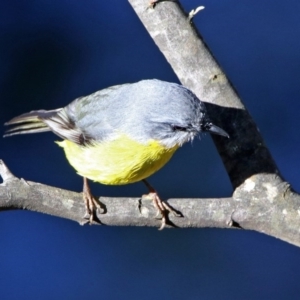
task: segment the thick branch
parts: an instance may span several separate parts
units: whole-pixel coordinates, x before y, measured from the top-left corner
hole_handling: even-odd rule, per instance
[[[216,145],[224,163],[234,188],[238,186],[253,174],[264,173],[278,173],[277,168],[256,126],[232,86],[202,39],[177,1],[167,1],[159,2],[154,9],[145,9],[148,1],[138,0],[128,0],[158,47],[172,67],[182,84],[192,90],[199,98],[207,103],[207,107],[214,122],[230,134],[230,140],[217,136],[213,137]]]
[[[196,228],[205,227],[232,228],[242,225],[243,229],[251,229],[254,221],[258,230],[286,240],[300,247],[299,234],[299,220],[300,216],[298,207],[299,197],[291,192],[288,185],[281,183],[279,178],[274,177],[262,184],[260,189],[255,189],[255,182],[250,179],[243,186],[242,190],[260,190],[259,194],[246,198],[240,198],[240,194],[235,195],[234,199],[230,198],[206,199],[169,199],[168,203],[182,213],[183,217],[168,216],[172,225],[182,228],[192,227]],[[88,222],[83,218],[85,210],[82,194],[19,179],[11,174],[0,159],[0,174],[4,181],[0,186],[0,210],[13,209],[25,209],[44,213],[76,221],[83,224]],[[98,199],[106,206],[107,213],[98,216],[104,225],[119,226],[145,226],[158,227],[162,224],[155,218],[156,212],[151,200],[132,198],[114,198],[102,197]],[[267,182],[275,180],[278,184],[275,189]],[[278,198],[286,194],[286,198],[282,197],[279,205]],[[278,205],[271,205],[274,201]]]
[[[44,213],[73,220],[83,224],[88,222],[83,218],[85,210],[82,194],[69,191],[19,179],[11,174],[3,162],[0,159],[0,174],[4,181],[0,186],[0,210],[11,209],[25,209]],[[170,221],[176,226],[183,227],[215,227],[228,228],[232,226],[231,217],[232,213],[235,209],[235,205],[229,197],[222,199],[171,199],[167,202],[182,213],[184,217],[169,216]],[[151,200],[134,198],[114,198],[102,197],[98,199],[106,206],[106,213],[98,215],[102,223],[106,225],[123,226],[145,226],[158,227],[162,224],[155,218],[156,212]]]
[[[148,1],[138,0],[128,0],[132,6],[149,33],[177,75],[182,84],[189,88],[202,100],[206,102],[210,115],[214,122],[229,133],[230,139],[226,140],[217,136],[213,137],[214,141],[225,166],[234,189],[233,200],[241,202],[232,217],[241,227],[255,230],[269,234],[298,245],[300,244],[300,196],[291,191],[288,184],[279,176],[279,172],[254,122],[227,78],[214,58],[200,35],[191,23],[187,15],[183,10],[178,1],[159,1],[154,9],[145,9]]]
[[[183,84],[195,92],[199,98],[207,102],[207,106],[213,121],[226,130],[231,135],[229,140],[215,136],[214,140],[227,170],[235,191],[232,198],[216,199],[170,199],[168,203],[181,212],[184,217],[180,218],[170,216],[171,222],[180,227],[213,227],[226,228],[238,225],[243,228],[256,230],[277,237],[294,244],[300,246],[300,199],[280,177],[277,168],[254,123],[227,79],[202,40],[188,20],[186,15],[176,2],[164,1],[158,4],[155,9],[147,9],[148,1],[140,0],[129,0],[152,37],[171,65]],[[82,217],[85,212],[81,194],[63,190],[19,179],[13,176],[1,161],[0,166],[0,173],[4,182],[0,186],[0,209],[28,209],[70,219],[82,223],[86,222]],[[131,198],[127,199],[103,197],[99,200],[106,205],[107,213],[99,216],[103,224],[111,225],[138,226],[159,226],[160,222],[154,219],[155,210],[150,201]]]

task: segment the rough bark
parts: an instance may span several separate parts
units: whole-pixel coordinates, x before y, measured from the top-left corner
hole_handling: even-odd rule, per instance
[[[0,159],[0,174],[5,182],[0,185],[0,209],[25,209],[44,213],[73,220],[83,224],[89,221],[84,219],[85,209],[82,193],[77,193],[37,183],[19,179],[12,174]],[[170,214],[169,218],[172,226],[185,227],[218,227],[227,228],[232,226],[231,215],[235,208],[231,198],[221,198],[217,199],[169,199],[168,203],[182,213],[183,217],[177,217]],[[122,226],[161,226],[160,220],[156,219],[156,211],[151,200],[145,198],[141,199],[137,198],[118,198],[100,197],[99,201],[105,205],[105,213],[97,215],[103,225]]]
[[[202,37],[197,31],[180,5],[177,1],[166,1],[158,2],[154,9],[145,9],[146,1],[134,0],[129,1],[149,33],[174,70],[182,84],[192,90],[200,99],[204,101],[215,123],[226,130],[230,136],[229,140],[223,139],[217,136],[212,136],[230,178],[234,191],[232,200],[239,203],[232,215],[233,222],[246,229],[251,229],[266,233],[298,245],[300,244],[300,197],[290,189],[289,184],[282,179],[275,163],[261,136],[257,127],[235,90],[209,50]]]
[[[200,35],[191,23],[187,16],[177,1],[159,1],[154,9],[148,8],[149,2],[144,0],[129,0],[129,1],[149,33],[174,70],[182,84],[191,89],[199,98],[207,103],[207,107],[214,122],[229,133],[230,139],[226,139],[215,136],[214,141],[228,173],[234,190],[232,198],[206,199],[171,199],[167,202],[183,214],[181,218],[170,216],[170,222],[179,227],[212,227],[227,228],[238,227],[255,230],[281,239],[296,245],[300,246],[300,198],[281,177],[277,168],[254,122],[227,78],[208,49]],[[63,190],[16,178],[9,171],[1,161],[0,172],[4,182],[0,186],[0,209],[28,209],[70,219],[83,223],[84,207],[81,194]],[[106,213],[99,216],[103,224],[123,226],[159,226],[160,222],[154,218],[155,214],[154,208],[149,200],[129,198],[101,198],[100,201],[106,205]]]

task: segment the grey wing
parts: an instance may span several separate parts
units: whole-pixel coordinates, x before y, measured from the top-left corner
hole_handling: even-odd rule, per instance
[[[115,117],[120,108],[119,100],[122,96],[122,90],[128,84],[121,84],[123,85],[118,85],[107,88],[94,93],[88,96],[79,98],[70,103],[64,110],[71,122],[80,133],[81,137],[80,139],[83,144],[92,142],[93,141],[102,141],[113,137],[115,132],[118,130],[119,126],[117,120],[121,119]]]
[[[77,143],[82,143],[82,133],[79,129],[75,127],[73,123],[68,117],[66,113],[63,108],[48,111],[44,110],[32,111],[28,113],[25,113],[10,120],[4,125],[10,125],[13,127],[6,131],[5,136],[9,136],[21,134],[40,133],[38,132],[52,131],[57,135],[65,139],[71,140]]]

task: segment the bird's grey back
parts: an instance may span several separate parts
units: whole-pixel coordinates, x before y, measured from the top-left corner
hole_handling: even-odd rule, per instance
[[[144,80],[136,83],[113,86],[99,91],[88,96],[79,98],[70,103],[65,109],[68,116],[83,133],[91,139],[101,141],[112,137],[116,134],[120,132],[124,133],[143,143],[150,139],[160,139],[169,138],[173,134],[170,130],[170,125],[185,126],[189,124],[199,124],[205,115],[205,109],[204,105],[192,92],[180,85],[153,79],[154,80]]]

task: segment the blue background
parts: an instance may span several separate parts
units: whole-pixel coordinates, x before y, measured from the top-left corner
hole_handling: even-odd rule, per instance
[[[300,249],[281,241],[255,232],[231,230],[206,229],[165,230],[160,232],[153,228],[130,228],[82,226],[70,221],[28,211],[7,211],[0,214],[0,295],[1,299],[192,299],[299,299],[300,287]],[[127,1],[7,0],[0,0],[0,124],[19,114],[36,109],[51,109],[64,106],[77,97],[88,94],[111,85],[153,78],[171,81],[178,80],[142,25]],[[299,155],[300,33],[300,2],[296,0],[235,1],[231,0],[209,0],[193,1],[181,1],[187,11],[202,4],[207,8],[195,17],[195,22],[206,42],[232,82],[255,120],[283,176],[298,191],[300,186]],[[226,172],[209,136],[204,136],[179,150],[169,164],[151,178],[151,182],[165,199],[172,197],[218,197],[231,196],[232,190]],[[18,177],[80,192],[82,187],[82,180],[67,163],[61,150],[52,142],[58,139],[51,132],[37,135],[19,136],[0,140],[0,156]],[[109,196],[139,196],[146,191],[141,183],[131,185],[115,187],[92,184],[93,194]]]

